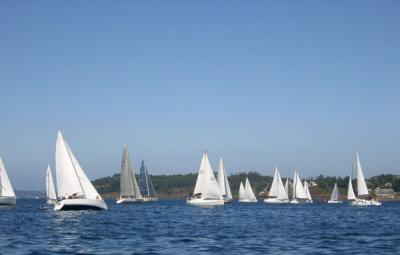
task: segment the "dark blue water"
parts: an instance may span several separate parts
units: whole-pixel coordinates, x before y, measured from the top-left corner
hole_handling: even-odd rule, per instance
[[[268,205],[264,203],[250,204],[234,203],[223,207],[201,208],[187,206],[184,201],[162,201],[137,205],[116,205],[114,201],[108,201],[109,211],[89,211],[55,212],[42,200],[18,199],[16,208],[0,208],[0,254],[52,254],[56,253],[113,254],[226,254],[303,254],[307,253],[322,254],[400,254],[400,203],[388,202],[379,207],[357,208],[346,205],[330,205],[315,203],[311,205]]]

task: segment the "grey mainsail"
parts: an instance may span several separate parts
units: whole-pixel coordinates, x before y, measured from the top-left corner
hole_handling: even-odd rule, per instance
[[[135,198],[140,199],[142,198],[140,193],[136,179],[132,168],[127,145],[125,145],[123,152],[122,160],[121,165],[120,181],[121,197]]]
[[[152,181],[151,180],[147,167],[143,159],[141,163],[140,174],[140,191],[142,195],[142,196],[154,198],[157,198]]]

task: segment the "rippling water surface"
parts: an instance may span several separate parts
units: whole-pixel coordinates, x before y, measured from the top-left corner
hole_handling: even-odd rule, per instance
[[[164,254],[295,254],[313,253],[318,254],[400,254],[400,203],[386,202],[380,207],[356,208],[346,204],[338,205],[329,205],[318,203],[310,205],[269,205],[260,202],[256,204],[240,204],[236,202],[222,207],[202,208],[187,206],[184,201],[178,200],[130,205],[116,205],[114,201],[108,201],[109,211],[83,211],[55,212],[42,200],[18,199],[16,208],[0,208],[0,254],[22,253],[51,254],[57,253],[112,254],[135,253]]]

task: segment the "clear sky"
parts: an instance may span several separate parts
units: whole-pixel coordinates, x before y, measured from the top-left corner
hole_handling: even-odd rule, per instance
[[[228,173],[254,170],[272,176],[275,164],[279,164],[283,176],[292,175],[293,169],[298,169],[302,178],[319,174],[347,176],[358,147],[366,177],[381,173],[400,173],[400,1],[162,1],[26,1],[2,0],[0,6],[0,152],[15,188],[43,190],[46,166],[50,163],[54,170],[56,133],[59,128],[91,180],[119,172],[123,144],[128,143],[136,173],[142,157],[146,158],[152,175],[197,172],[203,150],[207,150],[216,171],[219,153],[223,154]]]

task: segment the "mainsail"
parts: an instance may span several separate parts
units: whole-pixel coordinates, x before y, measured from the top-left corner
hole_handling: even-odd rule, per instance
[[[339,200],[339,192],[338,188],[337,183],[335,183],[334,188],[332,192],[330,200],[332,201],[336,201]]]
[[[154,187],[149,174],[148,171],[147,167],[143,159],[141,163],[140,174],[140,191],[143,197],[144,196],[155,198],[157,197],[155,192]]]
[[[50,165],[48,165],[46,173],[46,195],[47,199],[52,200],[57,200],[56,192],[55,189],[53,181],[52,173],[50,167]]]
[[[83,197],[87,199],[102,199],[98,193],[85,173],[66,142],[63,138],[61,131],[58,131],[56,146],[56,164],[57,184],[58,196],[61,198],[72,196]]]
[[[352,182],[352,177],[350,173],[348,185],[348,189],[347,200],[356,200],[356,198],[353,187]]]
[[[359,157],[358,150],[356,153],[356,160],[357,178],[357,192],[358,196],[367,195],[369,194],[367,186],[365,180]]]
[[[121,164],[120,181],[120,196],[123,197],[131,198],[142,199],[136,179],[132,168],[130,159],[127,145],[124,146],[124,147]]]
[[[8,176],[3,162],[1,156],[0,158],[0,197],[15,197],[15,194],[12,186]]]
[[[200,167],[198,173],[198,175],[194,192],[194,195],[201,195],[202,200],[203,199],[222,199],[222,197],[221,192],[216,180],[208,158],[208,156],[206,152],[204,152]]]
[[[240,182],[239,193],[239,200],[241,200],[245,199],[244,194],[245,194],[245,190],[242,182]]]
[[[248,177],[246,177],[246,179],[244,191],[244,199],[252,200],[256,200],[256,197],[254,193],[250,183],[248,179]]]
[[[309,190],[309,186],[307,181],[305,179],[304,183],[304,187],[307,198],[307,200],[313,201],[312,200],[312,198]]]
[[[229,200],[230,200],[232,199],[232,195],[228,179],[226,171],[224,167],[223,158],[221,157],[220,159],[218,176],[217,177],[218,185],[220,188],[222,196]]]
[[[273,180],[268,196],[271,197],[276,197],[279,199],[288,199],[288,195],[282,181],[279,171],[278,167],[276,167]]]

